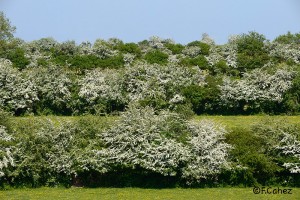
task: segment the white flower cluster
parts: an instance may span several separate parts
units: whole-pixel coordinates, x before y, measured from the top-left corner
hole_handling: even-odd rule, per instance
[[[16,148],[15,154],[17,158],[17,169],[23,171],[25,168],[30,174],[30,176],[35,176],[39,177],[39,173],[41,169],[47,171],[47,173],[70,175],[76,175],[78,171],[82,171],[89,162],[89,157],[86,156],[86,148],[83,147],[81,132],[77,130],[73,123],[62,121],[53,121],[47,118],[47,121],[41,121],[39,125],[39,129],[32,132],[25,136],[26,139],[19,139]],[[83,144],[90,142],[87,138]]]
[[[281,102],[283,93],[289,89],[292,85],[292,80],[294,76],[294,72],[284,69],[278,69],[275,73],[271,74],[264,70],[260,69],[256,69],[252,71],[244,74],[242,78],[233,80],[225,76],[223,80],[223,85],[220,86],[221,92],[221,100],[227,104],[230,104],[230,102],[236,102],[243,101],[247,102],[254,101],[266,101]]]
[[[227,65],[233,68],[237,68],[237,45],[233,42],[220,46],[211,46],[209,55],[205,57],[210,65],[212,66],[218,63],[219,61],[224,60],[225,60]]]
[[[144,63],[138,63],[131,67],[126,68],[124,76],[124,82],[126,90],[131,101],[136,101],[146,99],[162,99],[166,101],[173,99],[174,95],[178,94],[180,88],[194,84],[197,85],[205,85],[205,73],[199,69],[195,68],[182,67],[174,64],[170,64],[166,66],[155,65],[157,64],[152,65]]]
[[[188,86],[193,84],[197,85],[201,85],[205,84],[205,73],[197,68],[182,67],[174,64],[170,64],[166,66],[154,65],[143,63],[137,63],[136,65],[127,67],[124,72],[120,70],[100,70],[98,69],[87,71],[85,77],[79,81],[80,87],[79,96],[86,99],[89,103],[93,104],[100,100],[110,101],[111,100],[126,103],[133,101],[138,101],[148,99],[159,99],[168,102],[171,100],[176,100],[174,97],[180,92],[180,88]]]
[[[52,105],[60,106],[58,105],[64,104],[70,100],[71,96],[70,88],[71,86],[71,81],[63,68],[58,66],[52,65],[45,67],[28,68],[23,72],[27,75],[27,79],[31,81],[35,85],[40,98],[40,100],[48,101],[49,103],[50,101]]]
[[[37,67],[38,65],[38,61],[41,60],[46,60],[47,62],[49,61],[51,57],[49,53],[51,49],[59,45],[53,40],[45,38],[46,39],[43,39],[35,41],[29,43],[25,43],[24,47],[25,47],[26,52],[25,57],[29,59],[30,61],[30,63],[26,66],[29,67]],[[44,51],[48,51],[48,54],[42,53]]]
[[[126,100],[125,96],[122,91],[123,91],[122,84],[123,86],[121,74],[117,71],[112,69],[103,70],[99,69],[93,69],[95,70],[87,71],[85,77],[78,82],[81,87],[79,92],[79,96],[86,99],[89,103],[93,104],[97,102],[97,100],[102,99],[107,101],[112,100],[120,102],[126,102]]]
[[[158,49],[162,49],[164,48],[164,44],[162,43],[164,43],[163,39],[157,36],[153,36],[149,38],[149,45],[151,48]]]
[[[284,136],[277,147],[278,149],[282,150],[283,153],[287,155],[291,155],[296,158],[298,162],[292,162],[284,163],[284,165],[283,166],[290,170],[291,173],[300,173],[300,141],[298,140],[297,140],[296,136],[288,133],[284,133]]]
[[[100,136],[106,147],[96,153],[98,157],[105,161],[107,166],[122,166],[132,168],[139,167],[165,175],[169,175],[173,176],[182,170],[182,176],[188,183],[199,182],[204,178],[218,174],[225,167],[229,167],[229,163],[227,160],[228,151],[231,147],[227,144],[223,142],[225,131],[223,127],[217,125],[211,121],[191,122],[186,121],[180,118],[178,114],[168,112],[168,111],[157,112],[152,108],[148,107],[141,109],[134,107],[130,107],[128,111],[123,114],[121,119],[112,127],[100,135]],[[185,144],[178,140],[181,134],[190,134]]]
[[[269,48],[270,48],[269,54],[271,57],[282,58],[288,61],[288,60],[292,60],[294,62],[298,64],[300,63],[300,48],[299,46],[295,46],[291,44],[283,44],[275,42],[273,43],[271,43]]]
[[[97,39],[94,44],[92,48],[92,53],[102,59],[111,57],[117,55],[118,51],[112,49],[110,45],[105,41],[100,39]]]
[[[206,33],[203,33],[202,36],[201,42],[205,43],[209,45],[215,45],[215,43],[213,39]]]
[[[1,95],[0,102],[0,107],[15,111],[19,109],[24,109],[29,110],[34,102],[38,100],[37,94],[37,90],[34,84],[31,80],[24,79],[21,72],[14,68],[10,62],[11,61],[0,59],[0,97]]]
[[[223,59],[222,53],[222,49],[221,48],[216,46],[212,46],[210,49],[209,55],[204,57],[206,58],[206,61],[207,59],[209,65],[212,66],[213,66]]]
[[[143,53],[147,53],[151,52],[155,50],[158,50],[163,52],[169,55],[172,55],[172,51],[171,51],[165,47],[165,44],[170,43],[170,44],[174,44],[175,42],[173,40],[169,39],[163,39],[157,36],[154,36],[150,37],[146,44],[144,44],[140,45],[141,48]]]
[[[11,150],[12,152],[11,148],[7,147],[4,147],[4,145],[2,143],[8,142],[12,140],[12,136],[10,135],[6,132],[6,128],[4,126],[0,125],[0,161],[0,178],[4,176],[5,176],[5,167],[6,169],[9,165],[14,166],[15,164],[13,156]]]
[[[123,54],[123,59],[125,64],[123,65],[127,66],[131,65],[133,62],[136,56],[134,54],[126,53],[127,54]]]
[[[191,58],[196,57],[201,54],[201,48],[197,46],[187,46],[183,49],[182,53],[186,56],[193,57]]]
[[[176,175],[176,169],[183,158],[187,156],[187,150],[183,147],[184,146],[173,139],[169,139],[163,136],[163,132],[167,131],[167,122],[172,116],[170,113],[166,112],[156,115],[153,109],[149,107],[147,107],[143,110],[132,108],[127,112],[123,114],[122,118],[115,126],[100,135],[107,148],[98,152],[99,156],[107,158],[108,165],[120,165],[127,166],[132,168],[139,167],[165,175]]]
[[[191,152],[187,166],[183,170],[183,177],[190,181],[187,183],[198,182],[202,180],[200,179],[205,179],[209,176],[215,175],[221,172],[221,169],[230,168],[229,162],[227,161],[228,153],[231,147],[230,145],[224,142],[225,136],[227,132],[224,127],[217,124],[212,121],[204,120],[197,122],[189,123],[189,128],[191,135],[188,142],[189,148]]]

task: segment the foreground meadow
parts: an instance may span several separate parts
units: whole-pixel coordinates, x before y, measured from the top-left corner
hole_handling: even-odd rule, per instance
[[[186,199],[193,200],[206,199],[204,200],[232,199],[237,200],[242,199],[244,200],[249,199],[299,199],[300,195],[300,188],[292,188],[292,194],[253,194],[253,188],[217,188],[195,189],[150,189],[128,188],[99,188],[95,189],[77,188],[63,189],[65,188],[39,188],[37,189],[16,189],[4,191],[0,191],[0,199],[7,200],[38,200],[49,199],[58,200],[62,199],[66,200],[70,199],[91,200],[95,199],[108,200],[114,199],[121,200],[167,200],[179,200]]]

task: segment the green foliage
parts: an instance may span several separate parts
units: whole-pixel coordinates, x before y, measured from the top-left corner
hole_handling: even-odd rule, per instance
[[[249,69],[259,68],[266,64],[269,60],[268,52],[264,46],[264,42],[266,41],[265,36],[255,32],[249,32],[249,34],[243,34],[237,41],[237,48],[238,52],[237,57],[238,68],[242,71],[247,71],[245,70]]]
[[[298,71],[296,76],[293,80],[293,83],[291,88],[284,94],[283,105],[283,110],[286,110],[287,112],[292,114],[300,112],[300,73],[299,73],[300,71]]]
[[[80,70],[97,68],[97,67],[102,68],[121,68],[124,64],[123,57],[119,55],[119,56],[112,57],[110,58],[102,59],[94,55],[77,55],[66,61],[72,66],[70,67],[72,67],[80,69]]]
[[[184,48],[184,45],[178,44],[166,43],[164,46],[171,51],[172,51],[173,54],[180,54]]]
[[[0,12],[0,41],[11,39],[13,38],[13,33],[15,32],[16,28],[10,24],[9,18],[8,20],[5,15],[1,10]]]
[[[182,93],[189,103],[190,102],[192,105],[192,110],[197,114],[209,113],[216,112],[217,109],[218,111],[219,97],[220,91],[218,85],[220,84],[220,80],[216,77],[211,76],[207,76],[206,79],[207,84],[203,86],[193,85],[183,88]]]
[[[195,46],[200,47],[201,51],[201,54],[204,55],[209,55],[210,45],[202,42],[200,41],[195,41],[188,43],[187,46]]]
[[[242,167],[246,167],[245,169],[248,175],[251,175],[251,178],[247,178],[252,182],[244,183],[244,184],[249,186],[257,183],[265,185],[268,184],[272,184],[273,178],[276,177],[276,173],[281,169],[276,164],[273,157],[267,154],[268,153],[267,149],[268,145],[262,138],[254,134],[254,132],[244,129],[236,129],[227,135],[227,142],[235,147],[231,151],[230,155],[232,156],[237,163],[237,165],[241,165]]]
[[[7,86],[7,81],[0,89],[5,92],[0,102],[7,111],[13,111],[18,115],[33,113],[42,115],[46,114],[69,115],[94,114],[103,114],[123,111],[125,106],[131,101],[138,100],[141,105],[165,109],[177,110],[182,113],[185,107],[187,116],[192,113],[189,107],[196,113],[253,114],[263,112],[274,114],[283,113],[294,114],[300,112],[299,99],[299,76],[295,77],[288,72],[280,70],[271,76],[274,71],[284,66],[297,69],[300,62],[299,33],[293,34],[289,32],[276,38],[273,42],[267,41],[264,35],[254,32],[230,37],[227,44],[217,45],[207,34],[203,34],[201,41],[193,41],[185,45],[179,44],[169,39],[165,39],[155,36],[138,43],[125,43],[119,39],[113,38],[106,40],[98,39],[93,43],[87,41],[77,45],[74,41],[58,42],[50,37],[28,42],[12,37],[15,29],[1,11],[0,16],[0,57],[10,61],[12,67],[19,70],[12,72],[18,74],[16,80]],[[53,65],[58,65],[58,69],[63,67],[65,72],[73,76],[72,80],[68,81],[69,98],[62,102],[51,102],[57,97],[49,97],[49,91],[39,91],[38,98],[29,99],[28,94],[29,88],[34,94],[36,87],[42,86],[35,81],[39,76],[35,73],[36,69],[47,68]],[[98,81],[93,90],[87,86],[84,97],[78,93],[82,92],[79,83],[83,76],[98,68],[103,69],[115,69],[114,73],[119,74],[119,82],[110,83],[109,77],[102,81],[88,79],[86,85]],[[187,77],[194,76],[190,73],[193,66],[208,73],[211,80],[224,80],[208,82],[206,86],[188,83]],[[106,96],[101,92],[110,91],[106,88],[115,88],[127,100],[123,101]],[[137,66],[146,62],[150,64],[158,65],[152,69],[141,69]],[[181,98],[181,103],[169,103],[177,95],[181,96],[183,92],[186,99]],[[57,80],[52,79],[54,87],[60,86]],[[96,96],[100,97],[93,102],[86,100]],[[180,82],[184,79],[184,84],[173,84],[172,82]],[[49,84],[44,84],[49,86],[46,90],[52,90]],[[28,72],[33,74],[23,75]],[[32,78],[28,81],[28,77]],[[281,77],[285,79],[277,79]]]
[[[27,186],[31,187],[63,185],[68,186],[72,184],[79,186],[117,186],[168,187],[177,185],[186,186],[186,181],[194,186],[220,186],[220,184],[234,186],[238,185],[251,186],[255,184],[296,186],[300,174],[291,174],[283,164],[297,162],[292,155],[284,154],[278,146],[285,133],[295,136],[300,139],[299,126],[293,126],[284,121],[273,118],[265,120],[256,120],[257,124],[248,129],[245,124],[240,128],[234,128],[228,133],[219,123],[205,120],[187,121],[177,114],[164,111],[155,111],[149,107],[141,109],[132,110],[124,114],[122,118],[111,118],[90,116],[80,117],[57,117],[45,118],[41,117],[11,118],[5,114],[0,116],[7,116],[6,125],[14,129],[7,128],[6,132],[15,138],[8,143],[0,143],[6,147],[11,148],[15,166],[9,165],[5,170],[6,176],[0,181],[16,186]],[[224,150],[229,148],[228,143],[233,146],[228,155],[232,162],[231,168],[220,171],[220,164],[228,165],[223,159],[227,156]],[[176,158],[182,161],[178,166]],[[0,126],[4,122],[0,119]],[[173,174],[175,169],[177,175]],[[181,172],[185,173],[183,178]],[[152,181],[143,180],[146,178]],[[161,157],[162,161],[158,161]]]
[[[116,47],[116,49],[123,53],[130,53],[136,55],[138,57],[142,56],[141,55],[141,50],[137,44],[133,43],[124,43],[126,44],[121,44]]]
[[[1,41],[0,39],[0,57],[3,58],[10,60],[12,62],[13,66],[20,69],[24,69],[30,62],[28,58],[26,58],[25,53],[26,53],[25,50],[20,43],[20,41],[16,39],[11,39],[13,40],[5,41]]]
[[[168,62],[168,58],[169,56],[165,53],[162,52],[158,50],[154,50],[156,51],[149,52],[145,55],[145,59],[148,63],[152,64],[157,63],[155,64],[166,65]]]
[[[276,37],[274,41],[279,43],[288,44],[298,44],[299,46],[300,42],[300,33],[297,33],[293,34],[290,32],[286,33],[288,34],[281,35],[277,37]]]
[[[208,62],[204,56],[202,55],[200,55],[194,58],[191,58],[187,57],[182,59],[180,62],[181,65],[190,66],[197,66],[201,69],[208,69],[209,67]]]
[[[247,185],[260,184],[264,185],[281,184],[294,184],[297,179],[297,176],[293,176],[287,172],[284,166],[284,163],[296,161],[290,156],[280,153],[278,146],[286,133],[299,136],[299,126],[292,125],[283,120],[279,120],[268,118],[251,126],[250,129],[242,128],[234,128],[226,137],[226,142],[234,146],[230,154],[237,166],[237,170],[243,169],[244,173],[248,174],[248,178],[250,182],[243,183]]]

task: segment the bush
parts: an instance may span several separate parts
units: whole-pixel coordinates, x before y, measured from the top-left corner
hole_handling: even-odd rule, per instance
[[[201,54],[204,55],[209,55],[210,45],[202,42],[200,41],[195,41],[188,43],[187,46],[195,46],[200,47],[201,51]]]
[[[231,146],[224,142],[225,128],[209,121],[202,121],[198,123],[188,122],[183,119],[177,114],[164,111],[155,111],[153,108],[147,107],[140,109],[133,106],[128,109],[117,123],[101,135],[101,140],[105,145],[105,149],[98,151],[97,154],[100,159],[104,161],[108,171],[121,171],[129,169],[140,169],[145,171],[145,173],[157,173],[166,176],[177,176],[181,175],[181,178],[189,184],[199,183],[206,179],[214,179],[225,168],[229,168],[229,164],[227,160],[227,152]]]
[[[226,137],[226,142],[230,144],[234,147],[230,152],[230,155],[236,166],[236,172],[228,173],[227,176],[237,185],[242,184],[249,185],[247,186],[258,184],[266,185],[283,184],[292,186],[296,184],[299,177],[299,175],[293,175],[288,170],[292,172],[299,173],[293,170],[297,169],[297,159],[295,160],[297,156],[297,151],[294,151],[295,155],[290,151],[286,152],[287,148],[292,149],[296,143],[295,135],[299,136],[299,126],[290,125],[285,120],[279,120],[265,119],[259,123],[255,124],[249,129],[233,129]],[[241,173],[248,178],[240,179],[236,177],[236,173]],[[294,137],[292,144],[287,142]],[[246,180],[249,182],[242,182]]]
[[[155,64],[166,65],[168,62],[168,56],[169,58],[168,54],[162,52],[158,50],[154,50],[156,51],[149,52],[145,55],[145,59],[148,63],[152,64],[157,63]]]
[[[222,113],[222,109],[219,108],[219,102],[220,90],[218,86],[220,84],[220,80],[216,77],[210,76],[208,75],[206,78],[206,82],[207,84],[203,86],[195,85],[191,85],[182,89],[182,93],[183,95],[186,99],[186,101],[191,103],[192,105],[192,109],[196,114],[211,113],[218,113],[216,112]]]
[[[255,32],[249,32],[249,34],[242,34],[239,39],[238,37],[237,44],[237,60],[238,68],[242,71],[247,71],[247,69],[250,69],[259,68],[263,66],[268,62],[270,58],[269,59],[268,53],[265,47],[264,43],[266,40],[265,36]]]
[[[226,141],[234,147],[231,151],[230,154],[236,163],[237,166],[241,166],[245,168],[246,174],[250,175],[248,183],[244,183],[245,185],[262,184],[264,185],[273,184],[272,180],[280,170],[280,168],[274,161],[274,157],[268,154],[268,150],[267,152],[268,145],[263,139],[252,132],[253,131],[242,129],[235,129],[226,136]],[[242,182],[237,184],[244,184]]]
[[[17,69],[13,67],[11,61],[7,60],[0,59],[0,97],[1,95],[0,102],[0,108],[4,109],[7,111],[13,112],[17,115],[23,114],[26,112],[31,112],[32,110],[33,103],[38,100],[36,88],[33,82],[23,77],[23,74]]]

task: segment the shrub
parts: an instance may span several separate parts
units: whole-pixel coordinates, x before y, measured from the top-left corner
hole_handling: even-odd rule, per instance
[[[232,148],[230,145],[224,142],[225,136],[227,132],[223,126],[219,125],[214,122],[210,121],[203,120],[196,123],[189,123],[189,128],[190,134],[188,140],[187,145],[191,154],[190,155],[188,160],[187,165],[182,172],[182,177],[186,180],[189,185],[195,182],[198,183],[206,179],[210,180],[214,180],[224,169],[230,169],[230,164],[227,159],[228,155],[228,151]]]
[[[96,69],[87,72],[84,78],[79,81],[80,90],[78,95],[87,102],[89,107],[94,110],[95,114],[105,113],[109,113],[115,110],[122,110],[124,106],[128,101],[125,93],[123,88],[124,86],[123,79],[121,75],[122,74],[115,70],[104,70]],[[100,108],[101,104],[104,107],[101,109],[96,109],[96,107]]]
[[[140,109],[134,106],[132,106],[125,112],[117,123],[99,136],[104,143],[105,148],[96,152],[100,159],[105,158],[104,161],[108,171],[130,169],[142,169],[146,172],[153,172],[161,174],[165,176],[173,176],[178,175],[189,184],[199,183],[205,179],[215,178],[221,172],[223,168],[229,168],[229,162],[227,161],[228,151],[231,147],[224,142],[224,135],[226,132],[224,128],[211,121],[191,122],[186,121],[177,114],[166,111],[155,111],[152,107],[147,107]]]
[[[289,70],[283,69],[278,69],[275,73],[271,74],[264,70],[256,69],[248,73],[244,73],[243,78],[233,80],[224,76],[223,83],[220,87],[221,91],[221,99],[226,106],[236,108],[242,108],[245,112],[249,108],[255,112],[259,111],[264,103],[276,102],[279,103],[283,100],[284,91],[285,93],[292,85],[292,80],[294,76],[294,72]],[[271,109],[274,110],[275,108]]]
[[[168,54],[162,52],[158,50],[154,50],[156,51],[149,52],[145,55],[145,59],[148,63],[152,64],[157,63],[155,64],[166,65],[168,62],[168,56],[169,58]]]
[[[39,102],[34,105],[35,109],[38,114],[68,114],[68,110],[67,105],[71,99],[71,93],[70,88],[71,90],[72,83],[69,77],[69,75],[63,67],[53,65],[49,65],[45,67],[40,67],[30,68],[26,70],[26,78],[32,82],[35,86],[38,94]]]
[[[7,130],[5,126],[0,125],[0,181],[3,177],[7,176],[7,168],[8,168],[15,165],[15,160],[13,155],[12,152],[14,150],[10,144],[13,139],[13,136],[7,132]],[[0,185],[1,187],[1,182]]]
[[[174,140],[182,132],[174,132],[172,125],[177,122],[178,116],[168,112],[163,112],[159,114],[155,114],[154,108],[147,107],[141,110],[133,107],[130,107],[128,111],[124,113],[118,123],[105,132],[101,134],[101,138],[105,145],[105,149],[98,152],[101,157],[105,157],[107,165],[110,166],[111,170],[115,168],[119,169],[126,168],[135,168],[140,167],[147,171],[157,172],[161,174],[174,176],[178,171],[178,167],[185,157],[186,157],[187,151],[182,145]]]
[[[255,32],[249,32],[249,34],[242,34],[237,40],[237,64],[239,68],[241,71],[245,71],[248,69],[252,69],[261,67],[265,65],[269,60],[270,59],[264,43],[266,39],[265,40],[265,36]]]
[[[5,110],[14,112],[17,116],[25,112],[31,112],[32,107],[34,102],[38,100],[36,88],[33,82],[24,78],[19,70],[13,67],[10,61],[6,60],[0,60],[0,94],[1,98],[0,99],[0,107]]]
[[[196,68],[192,68],[179,66],[175,64],[170,64],[166,66],[162,66],[155,64],[152,65],[144,63],[137,63],[136,65],[127,68],[124,73],[124,88],[128,95],[128,100],[136,102],[143,102],[149,105],[153,105],[157,108],[165,108],[172,104],[172,100],[176,95],[180,97],[181,88],[186,87],[190,85],[201,85],[205,84],[204,80],[206,75],[204,72]]]

